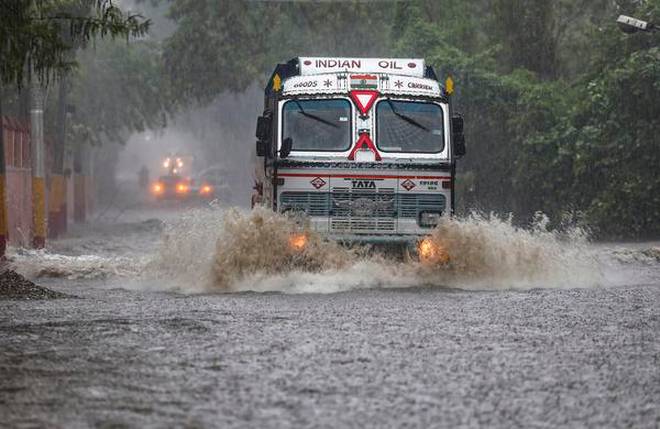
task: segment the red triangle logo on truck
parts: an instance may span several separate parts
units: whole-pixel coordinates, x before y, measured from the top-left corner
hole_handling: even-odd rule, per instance
[[[349,93],[351,98],[361,113],[362,115],[366,115],[369,111],[373,105],[379,94],[379,92],[375,90],[351,90]]]
[[[376,161],[381,161],[381,157],[378,151],[370,138],[368,133],[361,133],[359,138],[348,157],[349,160],[354,160],[355,154],[358,150],[369,149],[374,153]]]

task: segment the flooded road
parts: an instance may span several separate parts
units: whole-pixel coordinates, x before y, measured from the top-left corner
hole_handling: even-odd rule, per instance
[[[181,219],[169,212],[128,215],[123,223],[89,226],[54,244],[48,254],[15,253],[16,267],[42,285],[75,297],[38,301],[0,301],[0,422],[6,427],[219,427],[346,426],[355,427],[412,426],[571,427],[657,427],[660,423],[660,265],[654,244],[584,246],[577,253],[590,253],[598,264],[593,272],[578,272],[575,278],[550,276],[544,268],[538,287],[534,287],[535,271],[507,289],[510,272],[520,261],[515,251],[494,266],[486,253],[468,253],[482,262],[458,279],[456,273],[419,273],[420,267],[385,268],[394,264],[364,261],[340,269],[312,272],[243,273],[242,279],[221,290],[213,274],[222,260],[226,270],[238,260],[225,250],[232,238],[224,235],[218,246],[208,231],[218,227],[210,218],[196,215]],[[543,235],[543,252],[536,237],[518,237],[504,226],[491,224],[491,231],[499,228],[510,246],[550,258],[561,254]],[[479,228],[466,226],[463,243]]]

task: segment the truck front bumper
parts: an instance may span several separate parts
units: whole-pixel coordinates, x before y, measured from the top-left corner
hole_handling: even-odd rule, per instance
[[[358,234],[330,234],[326,236],[332,240],[342,243],[351,244],[394,244],[416,246],[419,241],[423,239],[426,235],[380,235]]]

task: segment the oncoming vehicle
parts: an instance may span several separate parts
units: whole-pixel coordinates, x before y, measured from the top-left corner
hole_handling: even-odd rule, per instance
[[[192,157],[174,156],[168,156],[162,163],[163,168],[167,170],[167,174],[160,176],[157,181],[151,185],[151,193],[156,201],[169,200],[189,201],[200,200],[210,200],[214,198],[216,193],[215,189],[213,185],[203,180],[194,180],[189,177],[182,175],[189,170],[189,165],[192,164]]]
[[[434,70],[421,59],[299,57],[276,67],[265,90],[264,113],[257,120],[257,154],[260,158],[253,200],[278,212],[304,214],[313,229],[333,239],[349,242],[394,243],[419,246],[423,253],[424,238],[443,216],[453,214],[456,159],[466,154],[462,117],[452,113],[451,98],[453,83],[449,78],[444,86],[439,83]]]
[[[197,181],[177,175],[165,175],[160,177],[156,182],[152,184],[151,193],[157,201],[168,200],[183,200],[187,201],[202,200],[213,200],[216,196],[216,190],[214,186],[204,181]]]
[[[170,174],[166,175],[160,176],[156,182],[152,184],[151,190],[152,194],[156,200],[185,199],[189,198],[191,191],[191,186],[190,181],[183,177],[175,174]]]

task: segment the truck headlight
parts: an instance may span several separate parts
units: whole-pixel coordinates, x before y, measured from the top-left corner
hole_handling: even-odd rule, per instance
[[[292,249],[297,251],[301,251],[306,247],[307,243],[307,237],[304,233],[300,233],[298,234],[294,234],[289,237],[289,245]]]
[[[440,220],[442,213],[438,211],[425,211],[420,213],[419,220],[419,225],[422,227],[433,227],[437,226]]]
[[[158,182],[156,183],[154,183],[152,187],[152,191],[155,195],[159,195],[163,193],[164,191],[164,185]]]
[[[418,254],[421,262],[427,264],[445,264],[449,262],[450,258],[449,254],[442,244],[428,237],[427,237],[419,241],[418,246]]]
[[[176,186],[176,192],[180,194],[186,194],[189,190],[189,188],[187,184],[183,183],[178,183]]]

